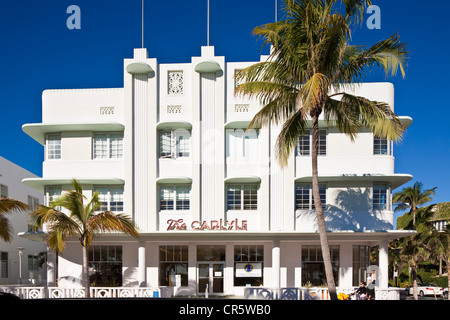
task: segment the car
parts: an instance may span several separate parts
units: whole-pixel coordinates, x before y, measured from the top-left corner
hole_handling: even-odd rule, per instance
[[[0,291],[0,301],[7,301],[8,299],[11,300],[16,300],[20,299],[19,297],[11,293]]]
[[[418,295],[422,297],[426,295],[432,295],[441,296],[443,293],[444,289],[433,284],[425,283],[418,283]],[[412,286],[405,289],[408,296],[413,294],[413,288]]]

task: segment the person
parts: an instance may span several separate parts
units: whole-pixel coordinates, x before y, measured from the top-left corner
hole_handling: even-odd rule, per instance
[[[367,292],[366,283],[363,281],[360,282],[360,287],[356,290],[355,295],[356,293],[356,300],[366,300],[367,298]]]
[[[376,280],[374,271],[372,271],[372,273],[373,279],[370,275],[367,279],[367,299],[370,300],[375,300],[375,282]]]

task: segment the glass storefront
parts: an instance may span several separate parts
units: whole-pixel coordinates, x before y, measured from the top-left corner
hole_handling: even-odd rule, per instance
[[[188,286],[188,246],[178,245],[163,245],[159,247],[159,286]]]
[[[302,286],[319,286],[326,285],[327,281],[326,280],[325,269],[320,245],[302,245],[302,275],[301,280]],[[338,275],[339,267],[339,246],[335,245],[329,246],[330,250],[331,259],[334,278],[337,286],[339,285],[339,279]]]
[[[224,293],[224,276],[225,254],[226,250],[224,245],[199,245],[197,248],[197,269],[198,273],[197,280],[197,290],[199,294],[212,293]]]
[[[92,286],[104,286],[108,287],[113,286],[122,286],[122,246],[90,246],[88,253],[90,281]]]
[[[366,281],[366,270],[370,263],[370,247],[362,245],[353,245],[353,260],[352,267],[353,265],[352,286],[359,286],[360,281]]]
[[[264,245],[234,245],[234,286],[259,286],[263,285],[263,275],[264,249]]]

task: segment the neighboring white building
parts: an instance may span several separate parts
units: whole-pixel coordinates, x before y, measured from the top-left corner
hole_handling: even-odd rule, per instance
[[[46,282],[46,268],[39,265],[47,249],[46,245],[41,242],[32,241],[18,236],[18,233],[33,231],[33,226],[29,225],[28,216],[28,212],[24,211],[16,211],[4,216],[10,221],[13,228],[14,234],[11,242],[6,242],[0,239],[0,285],[15,284],[40,284]],[[42,204],[44,199],[43,194],[36,190],[22,184],[22,179],[37,176],[19,166],[0,156],[0,186],[1,192],[0,197],[9,197],[21,201],[26,204],[31,208],[35,208],[37,204]]]
[[[92,280],[99,284],[115,282],[124,286],[173,287],[176,295],[204,294],[207,287],[210,294],[242,295],[246,286],[283,287],[300,287],[309,283],[319,285],[325,282],[315,215],[311,197],[311,177],[310,136],[302,137],[286,168],[281,169],[272,152],[279,128],[275,127],[246,130],[251,119],[261,106],[258,102],[234,96],[235,72],[248,66],[251,62],[227,63],[223,56],[215,56],[213,46],[202,47],[201,57],[192,57],[191,63],[159,64],[155,58],[148,58],[147,49],[135,49],[133,59],[124,59],[124,88],[100,89],[44,90],[42,98],[42,123],[24,125],[23,130],[46,148],[42,178],[26,178],[22,183],[45,193],[47,203],[71,187],[72,177],[81,181],[88,197],[97,190],[107,210],[130,213],[140,230],[139,239],[119,234],[103,234],[95,239],[90,255]],[[370,247],[379,246],[379,273],[377,285],[385,289],[388,285],[388,241],[407,235],[408,231],[393,231],[392,191],[411,179],[411,175],[394,173],[393,144],[363,130],[354,144],[336,129],[322,121],[319,164],[321,191],[326,207],[328,235],[338,287],[349,288],[365,280]],[[77,240],[67,245],[58,262],[58,285],[62,287],[81,286],[82,250]],[[356,94],[394,105],[394,89],[391,83],[368,83],[357,88]],[[408,117],[400,117],[407,128],[413,121]]]

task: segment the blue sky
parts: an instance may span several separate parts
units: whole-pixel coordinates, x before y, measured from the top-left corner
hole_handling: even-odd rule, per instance
[[[42,175],[43,148],[20,129],[24,123],[41,123],[41,94],[44,89],[71,88],[102,88],[123,86],[123,58],[132,58],[133,48],[141,46],[141,0],[33,0],[12,1],[0,0],[0,113],[3,137],[0,141],[0,155],[38,175]],[[352,44],[370,45],[397,32],[408,45],[411,54],[405,80],[400,75],[387,79],[381,72],[374,72],[366,81],[389,81],[394,83],[396,92],[395,110],[397,114],[411,116],[414,124],[404,133],[404,140],[395,146],[396,172],[413,174],[413,180],[406,187],[420,180],[426,188],[438,187],[434,202],[450,201],[449,168],[450,148],[447,125],[450,117],[447,76],[450,72],[448,56],[450,49],[450,37],[447,25],[450,8],[450,0],[429,0],[425,7],[417,0],[372,0],[381,10],[381,29],[369,30],[365,22],[353,32]],[[192,56],[200,56],[201,45],[206,45],[207,0],[191,0],[153,1],[145,0],[145,45],[151,58],[157,58],[160,63],[190,62]],[[275,0],[210,0],[210,45],[215,46],[216,55],[225,56],[226,61],[258,61],[261,53],[266,54],[268,49],[261,50],[261,42],[250,34],[254,27],[275,21]],[[81,30],[69,30],[65,24],[69,16],[66,12],[69,5],[78,5],[81,11]],[[283,16],[281,9],[277,12],[280,20]]]

